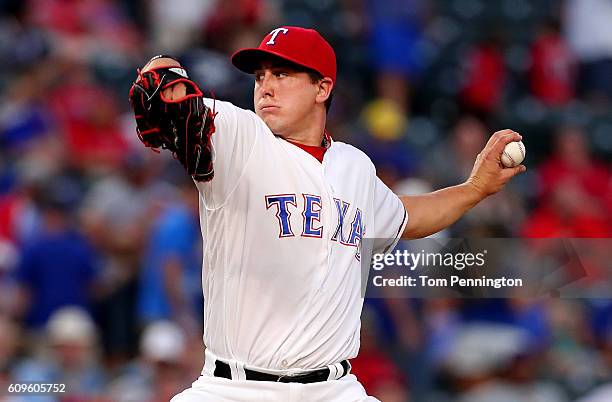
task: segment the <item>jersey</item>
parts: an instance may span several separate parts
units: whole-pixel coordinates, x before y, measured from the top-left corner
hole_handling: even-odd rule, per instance
[[[228,103],[206,99],[206,104],[218,112],[215,121],[216,131],[212,138],[215,177],[209,182],[196,182],[200,198],[200,220],[204,242],[202,282],[205,303],[204,314],[204,344],[220,360],[241,362],[247,368],[263,370],[307,370],[322,367],[355,357],[359,347],[360,316],[363,303],[361,292],[361,241],[364,237],[382,239],[374,243],[374,252],[386,251],[396,244],[407,222],[407,214],[400,199],[376,177],[374,165],[364,153],[350,145],[332,140],[321,162],[299,147],[274,134],[256,114]]]

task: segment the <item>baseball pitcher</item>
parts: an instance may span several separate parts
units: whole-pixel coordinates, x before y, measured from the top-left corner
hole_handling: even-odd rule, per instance
[[[286,26],[269,32],[258,47],[239,50],[231,57],[235,67],[254,76],[253,100],[255,113],[227,103],[206,98],[178,61],[166,56],[156,56],[143,67],[129,93],[140,139],[147,147],[169,149],[193,178],[199,192],[201,229],[205,242],[202,282],[205,304],[204,320],[205,368],[191,387],[173,398],[172,402],[221,401],[343,401],[376,401],[367,395],[351,371],[350,359],[358,354],[361,306],[361,240],[365,237],[378,239],[370,252],[391,251],[399,239],[421,238],[449,226],[485,197],[500,190],[511,177],[525,170],[524,166],[503,169],[499,161],[505,145],[522,137],[509,129],[494,134],[476,160],[472,174],[465,183],[422,196],[398,197],[377,178],[374,165],[362,151],[336,140],[326,129],[326,116],[336,81],[336,57],[331,45],[315,30]]]

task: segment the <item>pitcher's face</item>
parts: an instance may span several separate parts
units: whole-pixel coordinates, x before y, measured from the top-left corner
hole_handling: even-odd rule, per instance
[[[303,128],[309,121],[317,104],[317,96],[319,89],[319,85],[313,82],[309,74],[286,65],[265,62],[255,71],[254,98],[254,105],[256,114],[261,117],[274,134],[284,137]]]

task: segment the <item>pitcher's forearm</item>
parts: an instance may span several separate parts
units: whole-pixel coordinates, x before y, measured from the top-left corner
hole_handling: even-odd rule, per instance
[[[442,230],[455,222],[464,214],[483,199],[501,190],[511,178],[526,171],[525,165],[521,165],[511,168],[504,168],[501,163],[501,156],[506,145],[514,141],[521,141],[523,137],[511,129],[505,129],[496,132],[490,137],[485,147],[477,157],[470,176],[465,183],[423,195],[415,196],[404,196],[400,198],[408,214],[408,222],[402,235],[403,239],[412,239],[424,237]]]
[[[484,198],[478,190],[471,183],[467,182],[462,184],[442,189],[428,194],[412,196],[399,196],[408,214],[408,223],[402,235],[403,239],[413,239],[425,237],[431,234],[441,231],[455,222],[464,214]]]

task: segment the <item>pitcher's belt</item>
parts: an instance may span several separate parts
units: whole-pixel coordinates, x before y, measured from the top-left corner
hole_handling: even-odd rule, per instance
[[[295,382],[303,384],[326,381],[330,379],[338,379],[343,377],[350,372],[351,366],[348,360],[344,360],[339,363],[342,369],[342,372],[335,373],[336,375],[330,377],[331,371],[330,366],[302,374],[290,375],[281,376],[257,371],[245,368],[244,371],[246,376],[246,380],[257,381],[267,381],[288,383]],[[230,364],[217,360],[215,362],[214,376],[228,379],[232,379]]]

